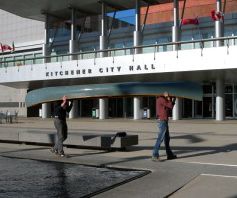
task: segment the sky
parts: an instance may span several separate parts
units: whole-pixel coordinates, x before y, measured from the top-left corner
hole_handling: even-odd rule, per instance
[[[135,9],[128,9],[130,10],[117,11],[115,17],[115,18],[120,20],[134,25],[135,23]],[[115,12],[110,12],[112,13],[107,13],[107,16],[113,17],[114,13]]]

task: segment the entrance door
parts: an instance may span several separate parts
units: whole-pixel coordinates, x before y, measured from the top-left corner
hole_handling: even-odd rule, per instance
[[[212,117],[212,97],[204,97],[203,100],[203,117],[208,118]]]
[[[81,116],[84,117],[91,117],[92,115],[92,108],[97,106],[94,105],[94,104],[96,101],[92,99],[82,99],[81,102]]]
[[[194,117],[197,118],[202,118],[203,116],[203,106],[201,105],[203,105],[202,101],[194,101]]]
[[[109,100],[109,117],[123,117],[123,98],[112,98],[110,99]]]
[[[192,118],[192,100],[190,99],[185,99],[184,97],[183,102],[183,106],[182,104],[183,109],[183,113],[182,117],[185,118]]]
[[[231,94],[225,94],[225,116],[228,117],[233,117],[233,95]]]

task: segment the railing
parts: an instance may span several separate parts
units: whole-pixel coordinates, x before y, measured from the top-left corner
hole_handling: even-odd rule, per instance
[[[18,112],[16,111],[13,112],[7,111],[5,113],[0,111],[0,124],[5,123],[3,122],[8,123],[13,123],[13,122],[17,123],[18,121]]]
[[[82,52],[66,54],[48,56],[44,56],[31,58],[27,58],[14,60],[2,61],[0,63],[0,67],[20,66],[25,65],[30,65],[42,63],[46,60],[48,63],[53,62],[61,62],[70,60],[71,57],[73,57],[73,60],[92,59],[103,57],[112,57],[124,55],[135,55],[137,51],[141,51],[141,53],[154,53],[168,51],[173,51],[173,49],[178,52],[182,50],[195,49],[201,49],[201,56],[203,48],[207,48],[219,46],[226,46],[228,50],[230,45],[237,45],[237,36],[231,36],[229,37],[213,38],[187,41],[173,42],[158,44],[147,45],[132,47],[115,48],[111,49],[91,51]]]

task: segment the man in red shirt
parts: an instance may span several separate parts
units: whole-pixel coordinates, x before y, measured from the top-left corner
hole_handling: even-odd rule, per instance
[[[168,123],[169,115],[172,110],[175,103],[176,98],[171,98],[168,93],[169,92],[164,92],[163,96],[158,97],[156,101],[156,110],[157,118],[159,119],[158,122],[159,132],[157,140],[153,150],[152,156],[152,160],[155,161],[159,161],[159,152],[160,146],[163,141],[164,140],[166,151],[168,161],[169,160],[178,158],[177,157],[177,156],[173,154],[169,144],[170,140],[169,130]]]

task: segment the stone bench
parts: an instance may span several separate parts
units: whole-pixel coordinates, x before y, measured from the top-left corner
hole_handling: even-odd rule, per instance
[[[79,146],[84,147],[82,146],[89,147],[94,147],[102,149],[114,149],[112,148],[121,149],[126,149],[126,147],[136,145],[138,144],[138,135],[130,135],[126,134],[124,137],[116,136],[116,133],[112,134],[104,134],[92,133],[80,132],[78,133],[70,133],[69,132],[68,137],[64,143],[64,145]],[[56,133],[54,132],[40,131],[41,132],[32,130],[30,131],[20,132],[15,136],[19,137],[17,141],[15,137],[12,141],[16,141],[30,143],[38,143],[53,144],[55,141],[56,137]],[[2,139],[0,134],[0,140],[7,140],[11,141],[11,137],[10,135],[8,140],[4,135]]]

